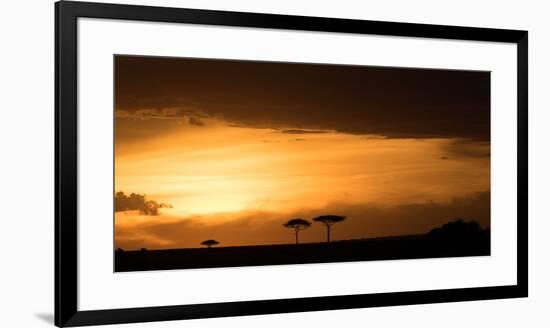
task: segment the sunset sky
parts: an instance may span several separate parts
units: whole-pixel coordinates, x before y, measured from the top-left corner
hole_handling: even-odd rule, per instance
[[[487,228],[490,220],[490,73],[474,72],[238,61],[115,56],[115,192],[146,194],[146,199],[172,206],[159,208],[157,215],[143,215],[137,209],[115,212],[115,245],[125,249],[199,247],[202,240],[217,239],[221,246],[292,243],[295,236],[281,225],[292,218],[310,219],[321,214],[345,215],[348,219],[334,226],[332,235],[335,240],[422,233],[458,217],[477,221]],[[316,223],[299,235],[302,242],[324,241],[324,227]]]

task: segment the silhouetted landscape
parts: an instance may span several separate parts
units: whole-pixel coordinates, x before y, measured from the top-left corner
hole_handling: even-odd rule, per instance
[[[116,55],[114,59],[114,246],[115,272],[156,270],[386,260],[490,255],[491,203],[491,72],[485,71],[416,68],[319,63]]]
[[[451,222],[441,227],[431,230],[428,234],[387,237],[314,243],[253,246],[219,247],[155,250],[149,250],[125,251],[120,249],[115,252],[115,272],[156,270],[205,268],[247,266],[289,264],[385,260],[473,256],[483,256],[490,255],[490,230],[482,229],[475,222],[464,222],[460,220]]]

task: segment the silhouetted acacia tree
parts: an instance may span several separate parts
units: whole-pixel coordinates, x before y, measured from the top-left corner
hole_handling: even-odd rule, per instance
[[[209,239],[211,240],[206,240],[202,242],[201,241],[201,245],[208,246],[206,247],[210,248],[215,245],[219,244],[219,242],[215,240]]]
[[[298,235],[299,231],[309,228],[311,224],[312,223],[308,221],[300,218],[295,218],[297,219],[292,219],[287,222],[287,223],[283,224],[284,227],[291,229],[293,229],[295,233],[295,239],[297,245],[299,243],[298,239]]]
[[[346,217],[345,216],[331,215],[323,215],[315,218],[312,220],[314,221],[322,223],[326,226],[327,232],[327,242],[330,242],[330,229],[333,224],[340,222],[346,219]]]

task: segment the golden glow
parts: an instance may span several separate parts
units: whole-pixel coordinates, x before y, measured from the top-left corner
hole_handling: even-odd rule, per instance
[[[267,213],[277,213],[281,216],[330,207],[336,204],[375,204],[380,207],[432,202],[447,203],[456,198],[489,190],[489,157],[473,155],[487,150],[487,145],[468,144],[471,153],[452,152],[453,145],[460,141],[448,139],[389,139],[372,136],[346,134],[333,132],[294,134],[284,133],[280,130],[230,126],[221,120],[207,119],[204,126],[195,126],[182,121],[180,128],[149,139],[116,143],[115,187],[117,191],[145,193],[148,198],[173,205],[173,209],[163,209],[161,216],[149,217],[127,212],[116,213],[117,243],[126,247],[136,247],[142,240],[133,244],[126,238],[134,226],[146,226],[151,223],[170,223],[193,218],[193,224],[214,225],[242,218],[245,213],[261,213],[269,221]],[[160,238],[148,236],[148,246],[160,248],[175,245]],[[182,240],[177,246],[193,247]],[[236,239],[225,244],[241,244]]]

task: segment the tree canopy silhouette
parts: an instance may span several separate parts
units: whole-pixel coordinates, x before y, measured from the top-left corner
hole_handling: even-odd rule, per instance
[[[296,218],[288,221],[288,222],[282,225],[285,227],[291,229],[293,229],[295,233],[295,239],[297,245],[299,243],[298,239],[298,235],[299,231],[309,228],[311,226],[311,222],[308,221],[300,218]]]
[[[326,226],[327,234],[327,242],[330,242],[330,230],[331,226],[337,223],[345,220],[347,218],[345,216],[331,215],[323,215],[315,218],[312,220],[314,221],[322,223]]]
[[[207,246],[207,248],[210,248],[215,245],[219,244],[219,242],[215,240],[211,239],[210,240],[206,240],[202,242],[201,241],[201,245]]]
[[[450,222],[446,223],[440,227],[432,229],[427,235],[430,238],[443,241],[452,242],[458,240],[462,240],[473,237],[481,235],[484,231],[481,227],[478,222],[472,221],[466,221],[462,218],[458,218]]]

